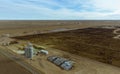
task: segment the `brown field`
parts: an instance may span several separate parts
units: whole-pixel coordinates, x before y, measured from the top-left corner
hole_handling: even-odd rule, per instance
[[[24,21],[20,20],[22,21],[0,21],[0,34],[8,33],[14,36],[15,34],[15,36],[19,35],[23,34],[21,35],[27,35],[25,34],[31,33],[33,34],[35,32],[39,32],[37,33],[44,32],[56,29],[69,29],[84,28],[94,26],[109,25],[119,25],[120,21],[86,21],[88,20],[84,21],[56,21],[58,20],[54,21],[31,21],[33,20],[29,21]]]
[[[19,65],[13,61],[6,57],[0,54],[0,74],[32,74],[23,67]]]
[[[83,57],[87,57],[98,61],[114,65],[120,67],[120,62],[119,57],[120,59],[119,49],[120,45],[119,47],[120,41],[112,38],[114,37],[112,36],[116,36],[112,33],[113,29],[92,28],[89,27],[92,27],[104,25],[119,25],[120,23],[120,21],[0,21],[0,34],[11,34],[9,35],[13,38],[15,38],[21,41],[22,40],[26,42],[26,40],[39,45],[44,46],[44,45],[49,48],[59,49],[60,50],[55,50],[56,55],[58,52],[59,54],[63,52],[66,54],[67,53],[68,53],[70,57],[71,53],[77,55],[77,58],[77,59],[75,58],[76,56],[73,55],[72,59],[76,59],[76,60],[80,66],[79,67],[76,67],[79,72],[85,74],[91,73],[89,74],[115,74],[113,73],[119,74],[119,68],[111,66],[110,66],[89,60],[91,59],[83,60],[85,58],[81,58],[81,56]],[[8,72],[12,74],[17,74],[12,71],[13,70],[15,70],[16,73],[19,69],[20,73],[21,74],[27,74],[27,72],[24,68],[20,67],[20,69],[14,68],[16,69],[10,68],[13,67],[19,67],[15,62],[14,66],[10,66],[14,63],[13,61],[9,63],[8,60],[5,60],[6,63],[3,64],[2,62],[0,64],[4,65],[4,64],[8,63],[9,65],[6,66],[6,67],[0,66],[3,67],[3,71],[6,70],[5,68],[7,67],[8,68]],[[40,68],[46,71],[47,68],[48,72],[45,74],[49,74],[47,73],[51,72],[51,74],[55,73],[55,72],[59,74],[63,73],[64,74],[68,74],[72,73],[73,74],[71,70],[71,72],[65,72],[57,67],[51,64],[49,65],[53,66],[53,70],[51,67],[46,68],[47,67],[45,63],[49,64],[49,62],[45,61],[43,61],[43,65],[45,65],[45,68]],[[48,33],[46,32],[51,32],[55,30],[60,30],[63,29],[67,29],[71,31]],[[9,41],[9,38],[0,38],[0,41],[4,40]],[[7,57],[1,57],[0,60],[3,61]],[[3,74],[7,74],[9,73],[4,72],[6,73],[0,73]],[[97,65],[95,66],[91,68],[92,65]],[[46,33],[44,34],[38,34],[40,33]],[[84,69],[83,70],[83,72],[81,72],[82,70],[79,69]],[[52,52],[52,50],[48,50],[51,52]],[[22,73],[25,71],[26,71],[26,73]],[[35,67],[38,67],[39,69],[38,65]],[[101,68],[104,67],[105,69]],[[0,67],[1,71],[2,71],[2,70]],[[102,71],[102,72],[99,71],[103,70]],[[114,72],[112,72],[113,69]],[[35,61],[38,62],[40,61]],[[87,69],[88,71],[85,70]]]
[[[112,38],[116,35],[113,34],[113,29],[109,29],[95,28],[87,28],[85,29],[81,29],[70,31],[61,32],[45,34],[34,35],[19,37],[17,37],[17,39],[26,40],[28,40],[34,43],[38,43],[36,44],[51,46],[53,48],[54,48],[65,51],[70,52],[70,53],[91,58],[102,62],[118,66],[120,67],[120,49],[119,51],[120,45],[119,47],[120,43],[120,40],[114,39]]]

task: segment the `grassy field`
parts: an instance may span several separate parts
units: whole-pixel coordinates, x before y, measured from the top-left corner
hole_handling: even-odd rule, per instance
[[[113,40],[113,36],[116,36],[113,33],[113,29],[94,28],[88,28],[84,29],[80,29],[71,31],[64,32],[50,33],[46,34],[32,35],[28,36],[16,37],[15,38],[23,40],[28,40],[32,42],[37,44],[51,46],[53,48],[54,48],[65,51],[70,52],[70,53],[86,57],[97,60],[101,62],[107,63],[110,64],[117,66],[119,66],[120,68],[120,40],[114,39]]]

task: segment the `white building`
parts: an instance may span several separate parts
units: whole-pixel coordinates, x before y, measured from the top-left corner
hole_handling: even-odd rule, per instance
[[[25,56],[28,58],[32,59],[34,54],[34,49],[32,44],[31,43],[27,43],[29,44],[25,47]]]
[[[48,55],[49,52],[46,50],[41,50],[38,52],[46,55]]]

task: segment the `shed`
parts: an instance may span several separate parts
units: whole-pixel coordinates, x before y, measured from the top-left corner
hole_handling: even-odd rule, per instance
[[[71,61],[65,61],[61,66],[61,68],[65,69],[63,70],[68,70],[72,69],[73,65],[73,62]]]
[[[52,62],[56,59],[57,59],[57,56],[52,56],[48,57],[48,59],[51,63]]]
[[[47,58],[49,59],[48,60],[61,68],[65,70],[69,70],[72,69],[74,62],[65,58],[60,57],[56,56],[51,56]]]
[[[67,59],[59,57],[58,58],[54,60],[54,64],[59,65],[63,64],[66,60],[67,62]]]

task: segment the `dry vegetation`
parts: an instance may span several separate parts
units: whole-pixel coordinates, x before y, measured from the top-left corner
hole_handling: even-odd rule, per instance
[[[34,43],[40,44],[44,44],[50,46],[51,44],[52,48],[54,48],[69,52],[74,54],[88,57],[102,62],[118,66],[120,66],[120,48],[119,50],[120,46],[120,40],[113,39],[114,34],[112,33],[113,31],[113,29],[109,29],[95,28],[87,28],[85,29],[81,29],[70,31],[64,32],[52,33],[44,34],[34,35],[19,37],[15,37],[18,39],[24,40],[28,40]]]

